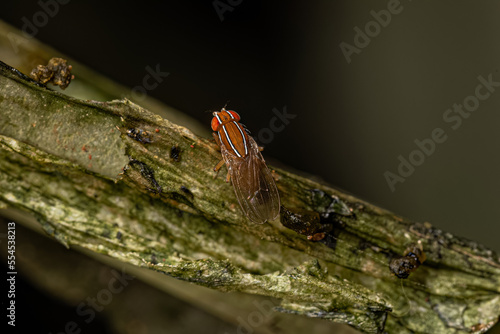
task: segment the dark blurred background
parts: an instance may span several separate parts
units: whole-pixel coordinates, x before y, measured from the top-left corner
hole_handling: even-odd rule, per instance
[[[500,3],[488,1],[400,1],[301,1],[92,1],[59,4],[58,12],[35,34],[36,38],[115,81],[132,88],[141,84],[149,66],[171,74],[148,94],[206,124],[208,130],[211,117],[206,111],[220,109],[229,100],[228,107],[240,113],[242,120],[265,147],[264,155],[269,161],[317,176],[332,185],[413,220],[430,222],[436,227],[477,241],[499,252],[500,206],[497,202],[500,192],[498,144],[500,140],[500,86],[454,129],[443,118],[448,108],[473,100],[480,76],[500,83],[500,47],[498,40],[500,29]],[[32,22],[35,14],[43,9],[39,3],[3,0],[0,19],[26,31],[26,19]],[[274,133],[271,141],[259,134],[262,129],[269,128],[276,109],[282,112],[285,107],[288,114],[295,115],[283,129]],[[419,165],[391,188],[386,178],[387,171],[398,175],[399,155],[408,160],[412,156]],[[415,141],[428,139],[436,128],[442,128],[446,142],[435,144],[434,152],[422,159]],[[369,28],[368,36],[355,37],[361,31]],[[384,22],[377,25],[369,24],[377,17]]]

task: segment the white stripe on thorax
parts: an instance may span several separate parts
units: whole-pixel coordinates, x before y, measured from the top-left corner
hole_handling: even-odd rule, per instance
[[[222,127],[224,131],[226,138],[231,147],[238,157],[242,157],[240,153],[237,150],[231,140],[229,136],[228,135],[225,125],[222,126]]]
[[[248,155],[248,150],[247,145],[246,138],[242,130],[240,125],[235,121],[235,124],[240,132],[242,136],[243,142],[245,149],[245,156]],[[232,119],[236,119],[235,118],[232,114],[228,112],[228,113]]]
[[[238,157],[241,157],[241,155],[236,149],[234,145],[230,139],[230,138],[228,135],[227,131],[225,127],[225,125],[222,125],[222,129],[224,130],[225,136],[227,140],[231,147]],[[215,116],[220,124],[222,124],[222,121],[217,113]],[[219,131],[219,137],[221,141],[222,144],[223,142],[220,136],[220,129]]]
[[[247,146],[246,138],[242,130],[240,125],[239,124],[235,122],[235,124],[240,132],[242,136],[243,140],[243,142],[245,149],[245,156],[248,155],[248,151]]]

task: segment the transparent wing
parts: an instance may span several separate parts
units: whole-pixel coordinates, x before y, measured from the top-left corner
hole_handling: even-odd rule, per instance
[[[222,154],[228,168],[235,193],[239,203],[243,211],[252,222],[260,224],[270,220],[274,220],[279,214],[280,206],[280,200],[278,191],[274,180],[270,171],[267,167],[256,142],[249,136],[248,138],[250,147],[248,155],[243,158],[238,158],[228,153],[223,144],[221,148]]]

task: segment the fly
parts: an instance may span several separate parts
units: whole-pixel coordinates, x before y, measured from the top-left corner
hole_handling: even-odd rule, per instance
[[[222,108],[220,112],[213,112],[213,118],[211,124],[215,141],[220,148],[223,159],[214,167],[214,171],[218,171],[225,162],[228,171],[226,182],[232,181],[233,187],[237,198],[242,210],[249,219],[255,223],[261,224],[271,220],[276,219],[280,211],[280,201],[279,194],[274,179],[261,154],[260,149],[254,139],[248,135],[248,131],[243,125],[239,123],[240,117],[235,111],[229,110]]]

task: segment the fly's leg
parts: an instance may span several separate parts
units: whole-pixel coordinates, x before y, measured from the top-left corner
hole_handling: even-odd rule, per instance
[[[224,164],[224,160],[222,160],[214,167],[214,171],[217,173],[214,176],[215,179],[217,177],[220,170]],[[230,181],[230,175],[229,170],[226,177],[226,182],[229,183]]]
[[[217,173],[214,176],[214,180],[217,177],[220,170],[224,164],[224,160],[222,160],[212,169]],[[229,170],[226,177],[226,182],[229,183],[230,181],[230,175]]]
[[[217,173],[214,176],[214,180],[217,177],[220,170],[224,164],[224,160],[220,160],[218,164],[212,169]],[[228,174],[229,176],[229,173]]]

